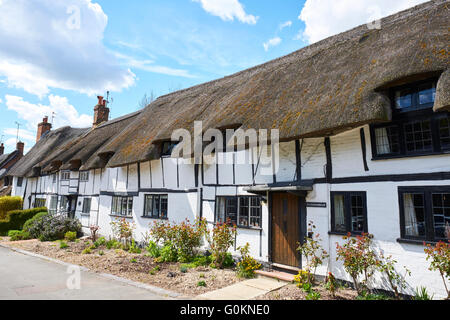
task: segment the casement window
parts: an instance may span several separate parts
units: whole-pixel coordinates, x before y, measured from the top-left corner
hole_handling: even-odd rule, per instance
[[[162,148],[161,153],[161,157],[171,157],[172,153],[174,149],[179,143],[180,142],[166,141],[164,143],[163,141],[161,148]]]
[[[367,216],[367,207],[366,192],[331,192],[331,232],[345,234],[349,233],[354,234],[368,233]]]
[[[51,196],[49,210],[49,212],[53,214],[57,213],[58,196]]]
[[[89,180],[89,171],[81,171],[80,174],[80,181],[83,182],[88,182]]]
[[[64,181],[70,180],[70,171],[62,171],[61,174],[61,180]]]
[[[23,177],[19,177],[18,179],[17,177],[17,187],[22,187],[23,183]]]
[[[82,213],[87,215],[90,214],[91,208],[91,198],[84,198],[83,203],[82,209]]]
[[[133,197],[114,196],[112,199],[112,208],[111,213],[112,215],[128,217],[132,217],[133,201]]]
[[[237,196],[233,197],[218,197],[216,203],[216,221],[221,223],[229,221],[239,227],[260,228],[262,227],[262,216],[261,197],[251,196]]]
[[[157,219],[168,219],[168,195],[145,195],[144,208],[143,217]]]
[[[68,197],[66,196],[62,196],[61,198],[60,205],[60,209],[64,211],[68,210],[68,203],[69,205]]]
[[[399,187],[400,216],[401,232],[401,238],[408,240],[430,241],[432,242],[449,239],[450,235],[450,186],[444,187]]]
[[[46,207],[46,199],[44,198],[36,198],[34,202],[34,208],[37,208]]]
[[[54,174],[52,176],[52,183],[56,183],[57,181],[57,176],[58,175]]]
[[[372,151],[374,159],[379,159],[408,156],[415,156],[444,153],[450,151],[450,113],[446,112],[434,113],[433,108],[436,91],[436,81],[430,81],[394,89],[391,92],[393,107],[393,121],[387,124],[371,125],[372,147]]]

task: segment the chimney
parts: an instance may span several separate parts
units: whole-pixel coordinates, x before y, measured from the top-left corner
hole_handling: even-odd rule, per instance
[[[19,141],[17,144],[16,150],[20,153],[18,154],[22,156],[24,152],[24,143]]]
[[[109,108],[107,108],[106,104],[106,100],[103,99],[103,96],[98,96],[98,104],[95,106],[94,111],[94,121],[93,125],[95,126],[100,124],[109,120],[109,112],[110,112]]]
[[[4,153],[4,145],[5,144],[1,143],[0,148],[0,155],[3,155]]]
[[[48,118],[47,116],[43,118],[43,122],[42,122],[38,124],[38,128],[36,142],[38,142],[43,135],[47,132],[51,130],[52,126],[52,124],[48,123]]]

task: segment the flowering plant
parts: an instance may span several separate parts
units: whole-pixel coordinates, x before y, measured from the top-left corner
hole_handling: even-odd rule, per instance
[[[431,271],[439,271],[440,274],[444,283],[445,288],[447,293],[447,299],[450,299],[450,293],[446,283],[447,280],[450,280],[450,244],[442,241],[440,241],[434,246],[424,243],[425,247],[424,251],[427,255],[427,261],[431,259],[431,263],[429,269]]]
[[[227,223],[217,223],[213,228],[210,235],[208,233],[208,240],[213,259],[213,263],[219,268],[223,268],[227,257],[227,253],[230,248],[234,245],[237,232],[235,225],[231,226],[229,222]]]
[[[253,278],[255,275],[255,270],[259,270],[261,268],[261,264],[258,263],[255,259],[250,256],[249,252],[249,248],[250,246],[248,242],[245,246],[237,248],[240,252],[241,256],[241,260],[239,261],[237,265],[238,271],[238,276],[242,278]]]
[[[379,262],[375,253],[372,249],[372,240],[373,236],[365,233],[355,238],[351,237],[350,233],[343,239],[347,242],[341,246],[337,243],[337,260],[342,260],[344,264],[344,268],[351,277],[358,294],[362,295],[366,291],[369,279],[374,273]],[[363,276],[364,278],[360,283],[359,276]]]
[[[131,243],[132,238],[133,236],[133,232],[136,227],[134,222],[132,223],[128,222],[125,218],[118,220],[110,222],[114,236],[119,239],[120,242],[125,241],[125,244]]]

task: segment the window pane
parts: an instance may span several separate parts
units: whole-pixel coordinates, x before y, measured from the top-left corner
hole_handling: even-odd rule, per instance
[[[133,202],[133,197],[129,197],[124,199],[127,199],[128,206],[128,210],[126,211],[126,215],[128,216],[132,216]]]
[[[416,193],[418,194],[405,193],[403,197],[404,203],[404,211],[405,231],[405,235],[409,236],[420,237],[425,237],[425,211],[424,194]]]
[[[441,147],[446,149],[449,148],[450,148],[450,117],[446,117],[448,118],[444,118],[440,119],[439,124],[439,128],[441,143]]]
[[[435,238],[440,239],[447,239],[446,230],[446,226],[450,225],[450,193],[441,193],[437,194],[432,194],[433,204],[433,212],[434,226]]]
[[[249,226],[249,203],[250,199],[247,197],[239,197],[239,225],[242,226]]]
[[[144,215],[150,217],[152,214],[152,210],[153,196],[151,195],[146,195],[145,198]]]
[[[178,142],[164,142],[162,146],[162,156],[171,156],[173,149],[177,146]]]
[[[231,197],[233,198],[227,198],[226,203],[226,209],[225,214],[226,212],[226,217],[225,217],[227,221],[230,220],[231,222],[232,223],[237,224],[237,198],[235,197]]]
[[[160,218],[167,218],[168,216],[168,197],[166,194],[165,196],[161,196],[160,200],[161,202],[161,207]]]
[[[352,195],[351,198],[351,231],[354,232],[363,232],[364,230],[364,206],[363,197],[359,195]]]
[[[226,199],[222,197],[219,197],[217,203],[217,214],[216,221],[220,223],[226,222],[225,221],[225,211]]]
[[[377,154],[380,155],[396,153],[399,153],[400,150],[399,145],[399,132],[398,127],[394,126],[390,126],[392,127],[380,128],[375,129],[376,142],[376,146]]]
[[[395,99],[396,108],[399,109],[408,108],[412,106],[412,91],[409,89],[405,89],[407,90],[400,90],[396,92]]]
[[[159,218],[160,214],[160,197],[158,196],[154,196],[153,199],[153,215],[151,215],[155,218]]]
[[[334,199],[334,231],[342,232],[346,232],[345,218],[344,209],[345,211],[344,200],[344,195],[335,195],[333,201]]]
[[[90,213],[91,207],[91,199],[89,198],[85,198],[83,201],[83,207],[82,212],[87,214]]]
[[[422,104],[427,104],[434,103],[435,99],[436,91],[435,84],[429,84],[419,87],[419,104],[424,105]]]
[[[432,150],[432,144],[431,121],[426,119],[425,121],[418,121],[405,124],[405,136],[406,150],[409,152],[428,151]]]

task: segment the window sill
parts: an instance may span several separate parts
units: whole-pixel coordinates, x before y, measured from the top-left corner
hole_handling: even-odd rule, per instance
[[[263,229],[260,227],[256,227],[240,226],[236,226],[237,229],[251,230],[260,231]]]
[[[88,217],[90,217],[90,214],[88,213],[81,213],[81,216]]]
[[[427,152],[423,153],[395,155],[377,156],[374,157],[370,160],[375,161],[389,160],[396,159],[408,158],[421,157],[430,156],[445,155],[450,154],[450,153],[449,149],[444,151],[438,152]]]
[[[110,214],[110,217],[119,218],[123,219],[123,218],[127,219],[131,219],[132,221],[133,217],[131,216],[126,216],[116,215]]]
[[[423,246],[425,242],[425,244],[429,244],[434,245],[438,243],[440,241],[432,241],[424,240],[410,239],[398,238],[397,241],[399,243],[406,244],[419,245]],[[440,240],[443,241],[445,240]]]
[[[328,234],[330,235],[341,236],[345,237],[343,236],[349,236],[349,232],[343,232],[329,231]],[[353,237],[362,236],[362,233],[354,233],[350,232],[350,237]]]
[[[167,221],[170,219],[166,218],[160,218],[145,216],[141,216],[141,218],[145,219],[158,220],[162,220]]]

